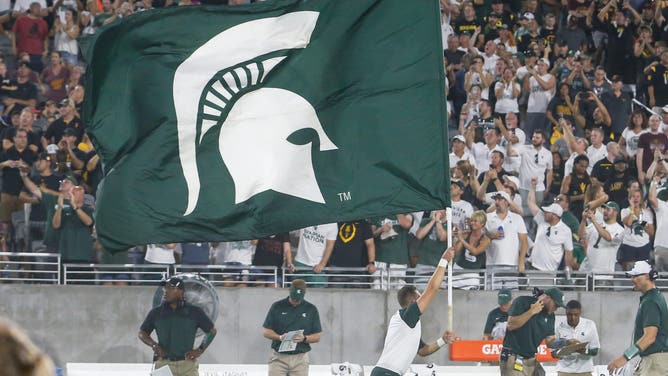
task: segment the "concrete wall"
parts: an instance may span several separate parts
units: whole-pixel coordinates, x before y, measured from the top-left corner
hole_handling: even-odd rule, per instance
[[[144,287],[0,285],[0,315],[8,317],[26,328],[35,342],[48,351],[60,365],[69,362],[151,362],[151,351],[136,338],[138,328],[149,310],[155,288]],[[318,306],[323,327],[321,343],[313,345],[311,356],[313,365],[347,361],[364,364],[374,364],[382,349],[387,321],[398,307],[394,291],[388,292],[366,290],[352,291],[329,289],[309,289],[305,298]],[[221,312],[215,323],[219,333],[212,346],[203,356],[202,363],[241,363],[252,364],[265,363],[269,355],[269,341],[262,337],[261,327],[269,306],[276,300],[287,297],[287,290],[255,288],[220,288]],[[597,323],[603,351],[596,360],[596,364],[604,364],[621,353],[631,342],[634,319],[640,293],[630,292],[575,293],[566,291],[564,300],[577,299],[583,303],[583,315]],[[487,313],[496,305],[496,293],[455,291],[454,300],[454,324],[456,333],[465,339],[480,339]],[[447,323],[447,294],[443,290],[422,318],[423,340],[432,341],[441,335]],[[428,358],[416,359],[416,362],[434,362],[440,365],[449,364],[445,348]]]

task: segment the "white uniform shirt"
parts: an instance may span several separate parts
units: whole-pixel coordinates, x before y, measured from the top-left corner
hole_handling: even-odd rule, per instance
[[[382,353],[377,365],[378,366],[402,375],[408,370],[419,348],[421,335],[421,322],[418,320],[414,328],[412,328],[400,317],[400,311],[397,311],[391,318],[389,322]]]
[[[572,237],[572,233],[569,227],[560,220],[555,226],[550,226],[545,220],[544,214],[541,210],[535,217],[534,220],[538,225],[534,245],[531,254],[531,263],[534,268],[544,271],[557,271],[565,252],[572,252],[573,248]]]
[[[656,247],[661,247],[668,248],[668,231],[664,229],[668,229],[668,203],[657,198],[658,202],[658,206],[655,210],[656,216],[656,227],[654,245]]]
[[[521,90],[520,86],[516,81],[512,81],[510,86],[504,86],[504,83],[500,82],[495,83],[494,91],[496,94],[496,90],[502,87],[504,87],[501,98],[498,98],[495,105],[495,112],[501,113],[505,114],[511,112],[519,113],[518,97],[515,97],[513,94],[514,89]]]
[[[600,349],[600,343],[596,325],[592,320],[580,317],[579,323],[575,328],[570,326],[567,322],[566,316],[556,316],[555,321],[555,335],[556,339],[575,339],[581,342],[588,342],[587,349]],[[594,371],[593,356],[575,353],[563,357],[559,360],[556,367],[558,372],[571,373],[590,373]]]
[[[481,174],[489,170],[489,166],[491,161],[492,151],[498,151],[502,152],[505,157],[506,153],[505,151],[501,146],[497,144],[491,150],[487,145],[483,143],[474,143],[471,151],[474,157],[477,164],[478,173]]]
[[[523,145],[517,149],[521,156],[521,162],[519,178],[520,182],[519,189],[529,190],[531,187],[531,178],[538,178],[538,184],[535,191],[540,192],[545,191],[545,174],[546,170],[552,170],[553,166],[553,162],[552,153],[547,149],[542,147],[538,150],[532,145]]]
[[[329,223],[331,224],[326,224],[308,227],[299,230],[299,240],[298,251],[294,261],[296,261],[306,265],[313,266],[317,265],[322,259],[326,246],[326,241],[329,240],[335,241],[338,233],[338,227],[336,223]]]
[[[518,266],[520,243],[518,235],[527,233],[526,227],[523,218],[519,215],[509,211],[504,219],[501,219],[496,212],[487,214],[487,219],[486,228],[488,232],[496,232],[501,225],[504,231],[504,239],[493,239],[487,251],[487,265],[493,265]]]
[[[461,157],[459,157],[453,152],[452,151],[449,155],[449,166],[451,169],[457,166],[457,162],[461,160],[465,160],[470,162],[471,166],[477,169],[476,161],[473,155],[468,151],[464,151],[464,152]]]
[[[641,247],[646,245],[650,242],[650,238],[648,233],[644,230],[639,235],[634,232],[632,227],[628,227],[625,225],[624,227],[623,244],[634,247]],[[635,219],[641,222],[647,222],[647,224],[653,224],[653,216],[651,210],[647,208],[642,209],[640,217]],[[626,218],[630,213],[630,208],[625,208],[621,210],[621,218]]]
[[[253,255],[255,251],[255,247],[250,240],[245,241],[223,242],[219,243],[213,251],[217,263],[236,262],[240,263],[243,265],[251,265]]]
[[[609,273],[615,271],[615,265],[617,257],[617,252],[622,241],[624,232],[623,227],[617,223],[607,224],[597,219],[597,223],[601,224],[604,229],[609,232],[612,238],[610,242],[601,237],[592,223],[588,224],[586,228],[588,243],[587,255],[580,270],[596,273]]]

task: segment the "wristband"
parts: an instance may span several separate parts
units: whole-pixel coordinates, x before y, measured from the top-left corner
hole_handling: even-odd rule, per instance
[[[630,360],[639,354],[640,350],[638,346],[634,343],[626,349],[623,354],[623,355],[626,360]]]
[[[445,341],[442,339],[444,338],[438,338],[436,342],[436,343],[438,346],[440,348],[446,345]]]
[[[438,268],[439,267],[447,268],[448,264],[448,261],[445,259],[441,258],[438,264]]]

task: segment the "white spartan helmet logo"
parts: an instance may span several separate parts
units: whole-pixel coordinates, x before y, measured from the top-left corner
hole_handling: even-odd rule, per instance
[[[286,140],[296,130],[311,128],[318,134],[321,151],[338,149],[325,133],[312,105],[296,93],[284,89],[261,86],[269,74],[285,57],[289,49],[306,48],[320,13],[306,11],[290,13],[279,17],[260,19],[237,25],[218,34],[201,46],[176,69],[173,84],[173,94],[177,123],[180,161],[188,188],[188,203],[184,215],[192,213],[196,207],[201,187],[196,158],[196,151],[207,132],[220,124],[219,152],[235,184],[235,204],[241,203],[259,193],[270,190],[321,203],[325,202],[316,180],[311,157],[311,144],[295,145]],[[236,100],[225,116],[226,106]],[[264,60],[260,57],[274,52]]]

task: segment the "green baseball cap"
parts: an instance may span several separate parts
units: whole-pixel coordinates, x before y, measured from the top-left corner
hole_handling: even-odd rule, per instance
[[[305,293],[306,289],[305,287],[299,287],[295,286],[295,282],[300,280],[295,280],[292,285],[290,289],[290,295],[289,295],[291,299],[297,302],[301,302],[304,298]]]
[[[498,304],[500,305],[504,305],[508,303],[512,300],[512,294],[510,290],[508,289],[500,289],[498,293]]]
[[[550,296],[555,303],[559,307],[565,308],[565,305],[563,299],[563,293],[560,289],[556,288],[551,288],[543,292],[547,295]]]

